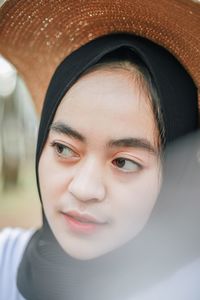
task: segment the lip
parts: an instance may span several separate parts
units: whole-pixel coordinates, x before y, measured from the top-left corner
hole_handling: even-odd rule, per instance
[[[62,213],[70,229],[73,231],[80,233],[90,234],[95,232],[98,228],[106,224],[106,222],[99,220],[96,218],[90,215],[86,214],[82,214],[76,211],[70,211],[66,213]]]

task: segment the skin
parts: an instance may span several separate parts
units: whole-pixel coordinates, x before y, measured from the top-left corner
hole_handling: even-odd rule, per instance
[[[158,132],[155,120],[150,105],[148,97],[131,77],[127,70],[120,69],[118,70],[97,70],[84,76],[75,83],[64,97],[56,112],[49,135],[41,156],[39,164],[39,176],[41,193],[45,213],[50,226],[61,247],[70,255],[75,258],[84,260],[96,258],[121,246],[139,234],[144,227],[149,218],[156,201],[161,186],[161,169],[157,146],[158,142]],[[104,224],[95,226],[89,233],[77,231],[70,227],[64,214],[73,211],[83,214],[88,214]]]

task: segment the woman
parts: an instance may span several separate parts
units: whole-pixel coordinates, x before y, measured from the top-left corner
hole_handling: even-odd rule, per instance
[[[155,242],[159,217],[159,205],[163,202],[158,200],[161,185],[165,178],[165,164],[161,162],[163,149],[169,142],[198,129],[197,89],[192,79],[178,61],[165,49],[146,39],[132,35],[115,33],[94,39],[74,51],[61,62],[53,76],[47,91],[42,113],[38,139],[36,162],[37,181],[43,210],[43,227],[34,233],[19,233],[16,239],[10,239],[11,243],[24,240],[17,255],[14,248],[14,262],[18,261],[13,269],[14,276],[12,289],[15,294],[13,299],[148,299],[167,295],[168,299],[174,294],[173,279],[170,295],[168,281],[157,288],[157,283],[169,277],[183,265],[183,260],[176,260],[176,265],[171,256],[166,269],[161,263],[169,250],[166,243]],[[4,245],[9,242],[8,234],[2,250],[3,256],[9,258]],[[7,285],[8,275],[5,271],[10,264],[3,267],[5,273],[3,277]],[[11,298],[8,289],[4,287],[4,298]],[[17,289],[14,286],[17,277]],[[155,212],[151,215],[153,208]]]

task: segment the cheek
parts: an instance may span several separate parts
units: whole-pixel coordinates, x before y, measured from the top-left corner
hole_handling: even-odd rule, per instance
[[[66,191],[68,185],[70,181],[71,175],[71,174],[70,170],[66,171],[66,168],[62,167],[58,162],[56,162],[52,159],[52,155],[47,152],[49,151],[43,151],[39,164],[39,169],[38,171],[39,175],[40,189],[42,197],[42,202],[45,204],[56,204],[60,198]]]
[[[115,202],[113,202],[113,207],[112,211],[115,216],[116,225],[118,223],[120,227],[125,229],[125,227],[131,228],[135,228],[135,232],[141,230],[147,221],[149,217],[157,199],[160,189],[160,178],[159,171],[156,169],[152,170],[148,170],[142,173],[126,184],[118,185],[115,190]]]

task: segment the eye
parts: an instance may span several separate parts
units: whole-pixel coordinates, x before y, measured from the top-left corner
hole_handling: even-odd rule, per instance
[[[52,144],[51,142],[51,146],[55,148],[55,150],[58,155],[59,156],[63,158],[71,158],[78,157],[78,156],[75,151],[74,151],[69,147],[63,144],[57,142],[53,142]]]
[[[136,172],[143,168],[142,167],[141,165],[132,160],[121,157],[114,159],[112,163],[118,168],[128,172]]]

